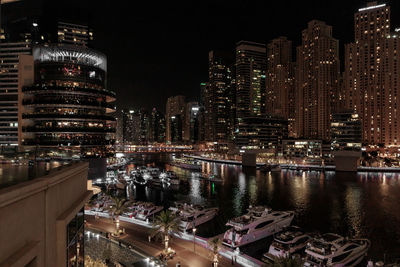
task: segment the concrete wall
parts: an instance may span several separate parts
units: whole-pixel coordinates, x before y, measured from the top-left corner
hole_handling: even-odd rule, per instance
[[[91,191],[87,191],[87,181],[88,163],[76,163],[71,166],[53,170],[49,175],[2,189],[0,191],[0,266],[24,266],[29,263],[33,266],[66,266],[66,226],[91,196]]]
[[[242,156],[242,165],[245,166],[252,167],[256,167],[256,160],[257,154],[255,153],[243,153]]]
[[[333,152],[336,171],[345,171],[356,172],[359,165],[361,154],[361,152],[353,151],[335,151]]]

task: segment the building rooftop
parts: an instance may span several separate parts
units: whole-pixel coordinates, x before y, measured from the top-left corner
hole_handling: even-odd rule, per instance
[[[54,161],[50,162],[36,162],[33,166],[29,166],[28,163],[20,165],[14,164],[9,163],[0,165],[0,189],[35,179],[39,177],[43,177],[45,175],[52,174],[62,169],[65,169],[66,166],[70,166],[74,163],[70,162],[63,162]]]

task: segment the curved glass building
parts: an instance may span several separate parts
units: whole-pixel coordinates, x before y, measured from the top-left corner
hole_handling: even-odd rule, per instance
[[[115,110],[115,93],[106,89],[107,60],[105,55],[94,50],[83,47],[64,45],[54,45],[50,46],[40,46],[33,49],[35,85],[23,88],[23,99],[22,104],[24,108],[22,117],[23,145],[27,147],[40,147],[55,156],[66,151],[77,152],[84,157],[103,157],[108,155],[115,139],[115,119],[112,114]]]

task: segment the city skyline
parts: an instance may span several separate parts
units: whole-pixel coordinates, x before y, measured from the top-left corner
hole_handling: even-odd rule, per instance
[[[182,94],[192,101],[199,101],[199,84],[208,80],[208,63],[207,56],[210,50],[224,50],[234,55],[235,44],[241,40],[259,42],[266,45],[272,40],[282,35],[292,42],[293,51],[301,42],[301,32],[312,19],[321,20],[332,27],[333,37],[339,40],[339,49],[342,72],[344,68],[344,45],[354,40],[353,20],[355,12],[366,5],[367,1],[348,1],[343,5],[336,1],[320,3],[316,1],[304,1],[300,3],[290,3],[283,1],[276,3],[263,3],[225,2],[196,4],[194,9],[177,3],[162,4],[156,7],[151,7],[145,4],[136,8],[142,12],[120,9],[121,5],[115,5],[107,2],[97,5],[70,0],[66,9],[58,10],[54,5],[46,8],[48,14],[71,20],[78,19],[78,23],[85,22],[94,29],[95,38],[94,45],[97,49],[108,55],[109,63],[109,88],[118,94],[117,104],[119,108],[145,108],[150,110],[154,107],[164,111],[167,97]],[[400,4],[395,1],[378,1],[391,6],[392,14],[396,14],[400,8]],[[393,28],[400,25],[400,19],[394,15],[391,24]],[[146,94],[151,91],[159,96],[150,102]],[[13,3],[3,8],[3,22],[7,16],[7,8],[18,3]],[[37,1],[26,6],[39,6],[47,1]],[[278,9],[284,10],[284,16],[271,12]],[[252,20],[248,20],[250,12],[256,14]],[[180,14],[186,10],[190,10],[188,14]],[[109,20],[103,19],[106,13]],[[75,8],[79,12],[70,12]]]

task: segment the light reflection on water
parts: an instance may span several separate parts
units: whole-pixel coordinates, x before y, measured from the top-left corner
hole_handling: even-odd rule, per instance
[[[169,205],[171,201],[179,200],[219,207],[220,211],[218,217],[206,225],[199,227],[199,235],[210,236],[221,233],[226,229],[224,225],[228,219],[243,214],[250,205],[267,205],[276,210],[294,210],[296,214],[293,223],[302,227],[307,231],[334,232],[347,236],[362,237],[370,238],[372,245],[367,257],[376,260],[382,260],[384,252],[387,258],[400,258],[400,173],[387,174],[377,173],[342,173],[328,172],[324,173],[313,171],[307,172],[285,171],[278,173],[265,173],[251,169],[243,169],[238,166],[216,164],[207,162],[203,164],[203,172],[218,174],[223,178],[223,183],[212,183],[197,179],[190,179],[191,172],[171,166],[181,179],[188,182],[177,189],[137,188],[134,193],[137,199],[154,201],[158,204]],[[165,155],[154,158],[149,158],[149,162],[154,161],[162,168],[168,159]],[[267,244],[263,243],[261,249],[266,250]]]

